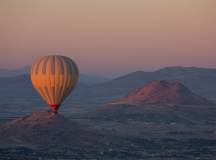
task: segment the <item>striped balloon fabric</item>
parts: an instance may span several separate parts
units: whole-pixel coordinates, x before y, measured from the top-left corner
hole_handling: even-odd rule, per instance
[[[75,86],[78,80],[78,69],[76,65],[73,60],[67,57],[63,56],[56,55],[52,55],[50,56],[46,56],[40,59],[33,64],[31,70],[31,77],[32,83],[34,87],[39,93],[42,97],[50,106],[53,110],[53,111],[57,113],[57,111],[62,103],[65,99],[71,92]]]

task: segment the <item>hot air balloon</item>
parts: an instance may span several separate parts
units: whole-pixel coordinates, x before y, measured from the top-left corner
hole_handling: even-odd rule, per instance
[[[32,66],[31,71],[31,80],[34,87],[51,108],[55,114],[56,114],[61,104],[72,91],[76,84],[78,80],[78,70],[77,66],[73,60],[67,57],[58,55],[49,55],[51,56],[47,56],[43,57],[35,62]]]

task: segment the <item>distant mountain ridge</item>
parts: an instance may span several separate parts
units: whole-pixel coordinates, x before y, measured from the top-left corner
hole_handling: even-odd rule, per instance
[[[91,84],[89,85],[93,84],[97,84],[106,82],[110,80],[111,79],[106,77],[95,75],[85,74],[81,74],[80,77],[80,82],[87,84]]]
[[[136,81],[138,82],[142,80],[149,81],[159,78],[163,79],[178,78],[190,76],[207,76],[216,77],[216,69],[211,68],[207,69],[209,68],[188,67],[166,67],[152,72],[136,71],[125,75],[112,80],[105,84],[120,83],[128,82],[132,81]],[[143,81],[142,82],[143,84]]]
[[[216,102],[216,69],[211,69],[191,67],[168,67],[152,72],[138,71],[110,80],[100,83],[92,84],[93,83],[88,84],[83,81],[81,77],[78,85],[72,95],[73,101],[87,103],[107,103],[115,99],[121,98],[121,97],[126,95],[130,91],[140,87],[154,80],[175,80],[180,82],[191,90],[195,93]],[[23,76],[11,77],[6,77],[8,78],[2,77],[0,79],[0,86],[4,93],[10,95],[12,92],[17,93],[21,93],[20,96],[25,94],[32,95],[29,93],[36,93],[32,90],[32,86],[28,75],[21,75]],[[85,79],[88,80],[88,78]]]
[[[94,88],[101,91],[98,95],[99,95],[109,96],[108,92],[111,92],[117,98],[123,96],[127,93],[136,88],[138,88],[151,81],[156,80],[175,80],[180,82],[186,86],[194,92],[200,95],[216,101],[216,69],[201,68],[191,67],[166,67],[153,72],[136,71],[109,81],[102,84],[95,85]],[[98,96],[96,94],[93,96]]]
[[[25,67],[18,69],[0,69],[0,77],[12,77],[21,75],[28,74],[30,71],[30,66],[25,66]]]
[[[151,82],[140,88],[136,89],[132,91],[126,96],[114,102],[113,104],[137,104],[141,105],[146,104],[164,104],[185,105],[212,105],[213,103],[206,99],[196,94],[195,94],[182,84],[180,82],[174,81],[156,80]]]
[[[30,72],[30,68],[32,67],[28,66],[25,66],[25,67],[18,69],[11,70],[9,69],[0,69],[0,78],[9,78],[16,77],[24,75],[28,75]],[[80,74],[80,81],[83,83],[88,84],[92,84],[103,83],[110,80],[110,78],[105,77],[96,75],[84,74]]]

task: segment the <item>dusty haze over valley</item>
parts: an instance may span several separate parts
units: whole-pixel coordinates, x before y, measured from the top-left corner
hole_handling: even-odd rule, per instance
[[[0,0],[0,121],[0,160],[133,160],[216,160],[216,53],[216,0],[34,0]]]

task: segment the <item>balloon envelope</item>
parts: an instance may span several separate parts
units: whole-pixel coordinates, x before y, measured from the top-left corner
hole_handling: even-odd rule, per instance
[[[78,78],[78,69],[76,65],[73,60],[64,56],[52,55],[50,56],[46,56],[40,59],[33,64],[31,70],[31,77],[32,83],[34,87],[39,93],[42,97],[50,106],[55,112],[57,111],[59,107],[65,99],[71,92],[75,86],[77,82]]]

